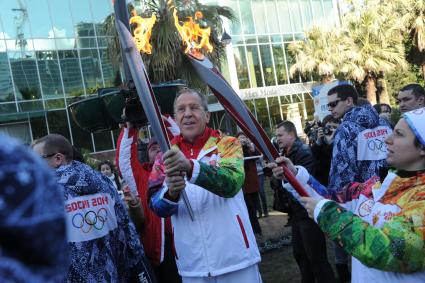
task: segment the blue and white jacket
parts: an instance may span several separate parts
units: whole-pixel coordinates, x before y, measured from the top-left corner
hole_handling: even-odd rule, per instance
[[[336,131],[335,135],[331,166],[329,177],[328,189],[338,191],[347,185],[353,182],[364,182],[379,173],[379,168],[387,166],[386,162],[387,150],[385,140],[392,132],[390,125],[387,121],[381,118],[372,106],[368,105],[360,107],[355,107],[349,110],[344,116],[341,124]]]
[[[144,276],[150,278],[149,267],[145,267],[145,254],[134,226],[131,222],[124,204],[110,180],[85,164],[73,160],[72,163],[59,167],[56,171],[58,182],[63,188],[65,199],[65,215],[71,264],[68,271],[67,282],[130,282],[137,277]],[[139,280],[143,282],[152,282],[146,281]]]

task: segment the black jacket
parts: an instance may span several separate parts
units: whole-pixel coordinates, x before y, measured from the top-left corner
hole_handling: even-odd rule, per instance
[[[333,144],[327,144],[323,142],[322,141],[322,145],[318,145],[314,143],[311,148],[313,155],[316,161],[316,166],[315,171],[313,175],[320,183],[327,187],[328,183],[330,169],[332,157],[332,154]]]
[[[314,175],[315,171],[315,160],[312,152],[309,146],[305,144],[299,139],[297,139],[289,150],[289,151],[284,155],[292,161],[294,165],[298,165],[302,166],[307,169],[310,174]],[[291,212],[293,218],[308,218],[307,212],[303,206],[288,192],[289,200],[289,204]]]

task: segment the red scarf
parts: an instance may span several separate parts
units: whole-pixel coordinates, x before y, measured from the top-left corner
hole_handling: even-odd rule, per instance
[[[193,143],[191,143],[185,140],[181,134],[178,136],[174,137],[174,138],[171,143],[177,145],[187,158],[192,159],[196,159],[202,149],[206,143],[210,136],[216,137],[220,137],[220,136],[219,132],[208,127],[205,127],[205,129],[202,135],[198,136]]]

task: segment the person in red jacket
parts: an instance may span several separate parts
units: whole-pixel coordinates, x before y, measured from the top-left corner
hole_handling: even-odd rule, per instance
[[[138,158],[138,142],[143,148],[138,139],[138,129],[127,123],[127,126],[123,128],[117,142],[116,163],[120,172],[133,194],[138,194],[143,210],[145,218],[141,233],[141,239],[145,248],[145,252],[151,263],[156,275],[158,282],[182,282],[178,273],[172,249],[172,231],[170,218],[160,218],[149,209],[147,192],[148,186],[148,178],[152,168],[156,155],[160,152],[160,148],[155,138],[151,138],[146,148],[147,155],[141,163]]]

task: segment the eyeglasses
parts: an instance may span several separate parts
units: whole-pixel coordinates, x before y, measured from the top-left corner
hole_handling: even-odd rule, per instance
[[[335,108],[338,104],[338,103],[343,100],[339,99],[337,100],[336,100],[327,104],[327,108],[329,109],[330,108]]]
[[[46,159],[52,157],[58,153],[53,153],[51,154],[46,154],[40,156],[44,159]]]

